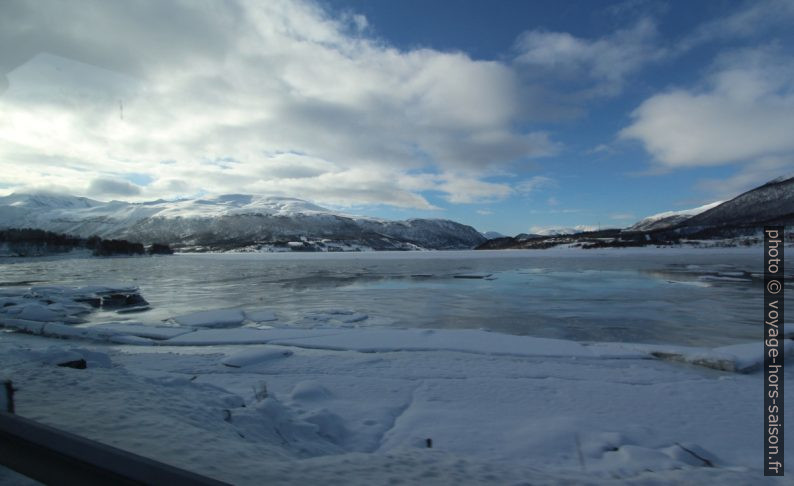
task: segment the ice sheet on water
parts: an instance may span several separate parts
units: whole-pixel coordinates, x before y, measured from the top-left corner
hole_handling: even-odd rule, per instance
[[[196,327],[223,328],[241,326],[246,317],[240,309],[216,309],[196,312],[178,316],[173,318],[174,321],[183,326]]]
[[[329,325],[327,326],[341,325],[344,327],[353,327],[349,325],[361,322],[369,319],[369,315],[349,309],[326,309],[308,312],[298,324],[306,326]]]
[[[219,329],[201,329],[169,339],[162,344],[171,345],[205,346],[222,345],[249,344],[266,344],[278,339],[286,342],[291,339],[340,332],[350,332],[346,330],[332,330],[284,328],[261,329],[245,327],[247,328]]]
[[[0,325],[8,329],[14,330],[25,333],[39,335],[49,337],[80,339],[105,342],[114,342],[122,344],[140,344],[151,345],[155,341],[141,337],[127,335],[111,328],[97,327],[77,327],[56,322],[48,322],[34,321],[10,318],[0,318]]]
[[[748,282],[751,280],[748,278],[744,278],[735,276],[727,275],[704,275],[697,278],[703,281],[728,282]]]
[[[245,310],[245,317],[249,320],[256,323],[266,322],[270,322],[278,320],[276,313],[271,309],[258,309],[254,310]]]
[[[19,363],[36,363],[51,366],[56,366],[64,363],[85,360],[88,368],[108,368],[112,365],[111,360],[107,353],[81,348],[76,348],[60,346],[51,346],[42,350],[17,349],[10,351],[9,358],[13,361]]]
[[[13,318],[33,321],[46,322],[59,322],[78,323],[83,321],[79,316],[90,312],[90,307],[71,301],[65,299],[58,302],[53,302],[50,300],[36,300],[29,298],[7,298],[0,306],[0,316],[5,315]]]
[[[490,273],[462,273],[453,275],[453,278],[460,279],[487,279],[493,275]]]
[[[156,326],[133,322],[109,322],[91,326],[96,329],[112,331],[114,333],[160,340],[168,339],[195,331],[195,329],[171,326]]]
[[[589,347],[570,341],[522,336],[513,336],[474,330],[438,330],[388,329],[330,329],[326,328],[312,329],[280,328],[265,330],[250,328],[216,329],[200,330],[166,340],[163,344],[186,345],[260,344],[266,343],[308,348],[370,352],[417,351],[454,351],[474,353],[525,356],[556,356],[593,358],[602,357],[614,357],[618,352],[613,349],[605,350],[595,347]]]
[[[368,315],[349,309],[324,309],[307,313],[304,322],[312,328],[282,328],[196,329],[201,327],[217,328],[241,326],[247,319],[251,321],[275,318],[275,313],[269,309],[248,310],[222,309],[196,312],[175,317],[174,321],[184,327],[157,326],[134,322],[112,322],[89,327],[75,327],[66,324],[76,322],[73,316],[86,310],[87,306],[74,300],[99,292],[137,291],[137,287],[119,285],[72,288],[57,286],[34,287],[21,298],[22,291],[4,290],[5,307],[0,308],[4,327],[40,335],[142,345],[148,345],[156,341],[174,345],[271,344],[311,348],[368,352],[419,351],[447,351],[524,356],[555,356],[601,358],[639,358],[650,356],[728,371],[747,373],[755,370],[762,364],[763,354],[761,343],[740,344],[711,349],[703,348],[639,345],[610,343],[586,345],[571,341],[508,335],[477,330],[439,330],[393,329],[370,327],[356,330],[339,328],[339,324],[352,324],[368,319]],[[784,335],[791,338],[794,334],[789,324],[785,329]],[[786,352],[791,353],[794,342],[785,341]],[[264,360],[263,356],[246,358]]]
[[[19,319],[43,322],[48,322],[63,321],[66,317],[64,313],[60,313],[48,308],[49,307],[36,303],[31,303],[23,305],[7,307],[5,313]]]
[[[6,289],[0,299],[0,318],[4,315],[14,319],[30,321],[75,324],[85,322],[84,316],[96,308],[121,312],[148,309],[148,303],[139,295],[137,286],[123,285],[76,287],[58,286],[35,286],[28,289]]]
[[[134,345],[138,345],[147,346],[152,345],[156,342],[151,339],[137,336],[127,335],[115,335],[111,336],[106,339],[110,342],[118,344]]]
[[[293,355],[293,352],[282,347],[258,347],[251,349],[247,349],[233,353],[221,360],[222,364],[230,367],[239,368],[273,360],[282,359]]]
[[[123,294],[136,294],[140,291],[136,285],[124,284],[107,284],[103,285],[93,285],[77,287],[54,285],[34,286],[30,288],[29,295],[38,298],[53,298],[74,299],[96,295]]]
[[[515,336],[472,330],[445,330],[441,331],[405,329],[378,329],[367,328],[335,333],[324,333],[319,330],[313,335],[309,334],[304,337],[282,338],[274,338],[271,343],[311,348],[342,350],[351,350],[363,352],[420,351],[435,351],[439,350],[469,352],[481,354],[493,354],[527,356],[568,356],[595,357],[594,352],[578,343],[570,341],[522,336]]]
[[[760,342],[746,343],[709,349],[697,348],[687,348],[683,347],[651,350],[652,355],[661,359],[683,362],[724,371],[744,373],[749,373],[760,369],[764,362],[764,343]],[[794,350],[794,340],[784,339],[784,356],[790,356]]]

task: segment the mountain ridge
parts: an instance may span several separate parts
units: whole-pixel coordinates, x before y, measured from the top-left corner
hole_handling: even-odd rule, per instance
[[[42,193],[28,193],[0,197],[0,228],[33,228],[84,237],[96,235],[105,238],[121,238],[144,243],[167,243],[181,248],[204,247],[211,249],[231,249],[261,245],[284,245],[292,241],[305,242],[305,249],[347,248],[352,249],[458,249],[473,248],[486,239],[473,228],[450,220],[417,218],[396,221],[339,213],[298,198],[236,194],[171,201],[160,200],[138,203],[118,201],[103,202],[83,197]]]
[[[746,228],[758,227],[773,224],[784,224],[794,222],[794,177],[777,178],[755,188],[745,192],[715,207],[691,217],[679,224],[677,228],[685,234],[710,228],[725,228],[729,227]]]

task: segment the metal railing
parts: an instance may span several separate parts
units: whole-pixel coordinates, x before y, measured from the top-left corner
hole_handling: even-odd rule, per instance
[[[28,477],[46,484],[61,485],[167,485],[171,486],[194,485],[227,485],[225,483],[178,468],[110,446],[0,410],[0,464]]]

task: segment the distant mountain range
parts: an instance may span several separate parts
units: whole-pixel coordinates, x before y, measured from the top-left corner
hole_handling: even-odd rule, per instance
[[[243,195],[225,195],[211,198],[131,203],[118,201],[102,202],[82,197],[45,194],[14,194],[0,198],[0,228],[31,228],[84,237],[95,235],[105,238],[116,238],[145,243],[166,243],[176,248],[200,250],[230,250],[234,249],[312,251],[452,249],[472,249],[487,239],[470,226],[443,219],[411,219],[404,221],[393,221],[349,215],[332,211],[300,199]]]
[[[124,239],[145,244],[164,243],[183,250],[320,251],[454,249],[546,248],[564,241],[592,245],[630,246],[690,239],[726,238],[758,233],[765,224],[794,225],[794,177],[776,179],[725,202],[717,202],[684,211],[672,211],[650,216],[627,228],[579,232],[571,230],[566,234],[521,234],[515,237],[506,237],[494,232],[480,233],[470,226],[443,219],[414,219],[395,221],[339,213],[296,198],[241,195],[224,195],[210,198],[132,203],[118,201],[102,202],[82,197],[46,194],[14,194],[0,198],[0,229],[33,228],[86,238],[94,235],[107,239]]]

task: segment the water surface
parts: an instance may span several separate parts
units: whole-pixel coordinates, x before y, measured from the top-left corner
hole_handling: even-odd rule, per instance
[[[387,325],[418,328],[482,328],[505,333],[580,340],[686,344],[712,346],[756,339],[759,335],[762,304],[761,249],[644,249],[423,252],[382,252],[341,254],[185,254],[168,257],[0,259],[0,286],[52,284],[77,285],[100,283],[135,283],[153,307],[147,312],[120,317],[126,319],[156,322],[189,311],[231,307],[273,308],[282,319],[277,325],[297,324],[307,312],[332,308],[356,310],[372,317],[358,325]],[[89,316],[94,321],[120,318],[99,313]]]

